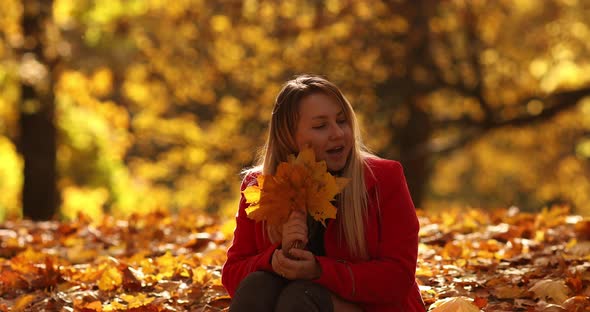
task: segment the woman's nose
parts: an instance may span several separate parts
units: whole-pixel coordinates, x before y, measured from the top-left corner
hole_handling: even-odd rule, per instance
[[[330,138],[332,139],[336,139],[341,138],[344,134],[344,132],[340,125],[336,123],[334,123],[331,127]]]

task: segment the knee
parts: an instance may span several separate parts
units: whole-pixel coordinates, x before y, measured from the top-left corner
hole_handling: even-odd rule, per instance
[[[273,311],[273,309],[281,287],[281,279],[277,276],[268,272],[257,271],[249,274],[241,281],[232,299],[230,311]]]
[[[289,283],[282,291],[278,299],[275,311],[332,311],[333,309],[330,292],[325,288],[309,281],[300,280]]]
[[[261,287],[265,287],[265,285],[272,284],[276,279],[275,275],[271,273],[263,271],[258,271],[248,274],[240,283],[238,289],[243,288],[248,288],[248,289]]]

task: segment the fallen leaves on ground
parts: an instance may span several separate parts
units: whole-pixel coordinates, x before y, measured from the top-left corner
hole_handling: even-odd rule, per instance
[[[459,301],[470,309],[474,306],[484,311],[590,311],[590,254],[587,246],[590,232],[588,220],[578,216],[570,215],[568,207],[556,207],[537,213],[525,213],[513,207],[489,212],[475,209],[443,211],[439,213],[419,212],[421,226],[417,276],[425,303],[433,311],[455,311],[455,309],[433,308],[456,298],[469,298],[474,301],[471,306]]]
[[[477,306],[472,303],[473,300],[467,297],[458,296],[460,297],[452,297],[439,300],[430,306],[432,312],[478,312],[481,310]]]
[[[230,300],[220,281],[220,272],[231,237],[231,227],[216,218],[187,212],[176,215],[156,211],[143,216],[133,215],[125,221],[106,216],[100,223],[92,223],[82,216],[75,222],[36,222],[24,221],[0,223],[0,311],[226,311]],[[421,222],[419,260],[416,275],[426,304],[430,311],[590,311],[590,254],[587,247],[590,229],[587,219],[570,215],[566,208],[557,208],[534,214],[526,213],[513,208],[486,212],[478,209],[444,211],[439,213],[419,212]]]
[[[0,223],[0,311],[55,311],[219,311],[227,308],[229,297],[220,282],[221,266],[224,262],[229,235],[224,235],[224,224],[212,217],[190,213],[172,215],[162,212],[156,212],[142,216],[135,215],[126,220],[118,220],[108,216],[95,225],[82,216],[79,220],[70,223],[21,221]]]

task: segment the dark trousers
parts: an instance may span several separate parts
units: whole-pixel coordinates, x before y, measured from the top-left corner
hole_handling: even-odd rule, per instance
[[[233,312],[248,311],[270,311],[288,312],[290,311],[333,312],[333,306],[330,292],[325,288],[312,282],[304,280],[291,281],[269,272],[258,271],[250,274],[241,282],[232,299],[229,311]]]

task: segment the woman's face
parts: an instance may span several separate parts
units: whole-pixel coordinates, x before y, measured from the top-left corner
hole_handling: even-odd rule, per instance
[[[353,143],[352,130],[341,105],[333,98],[321,93],[316,93],[306,96],[299,104],[299,118],[295,135],[295,140],[299,150],[303,149],[306,145],[310,145],[315,152],[316,161],[325,160],[329,171],[338,171],[344,168],[351,151]]]

